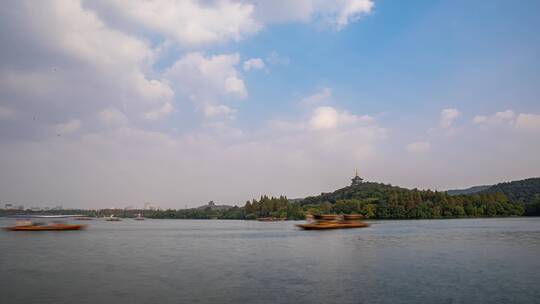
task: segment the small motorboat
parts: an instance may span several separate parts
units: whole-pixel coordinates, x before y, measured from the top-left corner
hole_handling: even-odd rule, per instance
[[[140,221],[145,220],[145,219],[141,213],[140,213],[133,219],[136,220]]]
[[[85,229],[86,225],[73,224],[69,224],[57,222],[49,224],[35,223],[29,220],[23,220],[21,221],[17,221],[15,226],[7,227],[4,229],[11,231],[61,231],[74,230],[78,230]]]
[[[105,217],[106,221],[121,221],[121,219],[117,217],[116,218],[113,214],[108,217]]]

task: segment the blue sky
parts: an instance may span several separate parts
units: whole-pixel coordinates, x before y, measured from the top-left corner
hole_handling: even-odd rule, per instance
[[[294,24],[283,25],[263,30],[258,36],[240,43],[239,50],[248,57],[265,56],[268,52],[268,46],[291,60],[289,66],[275,68],[268,74],[249,75],[246,81],[254,83],[250,88],[251,98],[262,102],[249,103],[244,106],[259,119],[269,114],[280,115],[297,101],[299,95],[304,95],[324,86],[333,87],[336,103],[351,110],[374,114],[383,112],[393,116],[390,121],[404,116],[428,115],[444,107],[467,107],[472,112],[509,107],[524,111],[539,111],[536,86],[539,82],[539,25],[538,13],[540,5],[537,1],[522,2],[519,6],[503,1],[484,2],[458,1],[410,1],[405,5],[398,5],[394,2],[382,1],[377,3],[374,12],[339,32],[318,29],[316,25]]]
[[[6,45],[0,59],[0,164],[0,201],[29,205],[63,205],[77,207],[141,206],[146,201],[164,207],[194,206],[211,200],[236,204],[263,194],[299,197],[343,187],[358,166],[366,179],[410,187],[446,189],[538,176],[540,171],[540,103],[538,99],[540,83],[540,3],[536,1],[380,1],[360,0],[232,1],[158,0],[149,2],[119,0],[107,1],[66,0],[60,1],[8,1],[0,14],[0,36]],[[212,185],[211,180],[227,181]]]

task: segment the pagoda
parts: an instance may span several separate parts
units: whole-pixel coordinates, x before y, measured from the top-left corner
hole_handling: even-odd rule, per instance
[[[351,186],[356,186],[362,184],[363,180],[358,174],[358,170],[356,170],[355,175],[351,180]]]

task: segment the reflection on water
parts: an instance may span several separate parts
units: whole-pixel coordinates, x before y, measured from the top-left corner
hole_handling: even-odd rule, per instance
[[[378,221],[369,228],[326,231],[302,231],[295,228],[293,222],[160,220],[109,222],[101,220],[92,221],[86,231],[51,232],[0,232],[0,303],[7,303],[225,303],[442,303],[532,303],[540,299],[540,290],[536,287],[540,279],[540,218],[513,218],[505,219],[425,220],[421,221]],[[0,226],[8,226],[10,221],[2,218]]]

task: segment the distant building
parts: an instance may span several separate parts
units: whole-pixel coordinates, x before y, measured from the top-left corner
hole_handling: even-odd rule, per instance
[[[13,204],[9,203],[6,203],[5,205],[5,209],[14,209],[14,208]]]
[[[363,179],[358,175],[358,171],[356,170],[355,176],[351,179],[351,186],[354,186],[359,185],[363,183]]]

